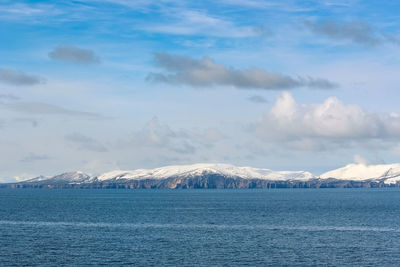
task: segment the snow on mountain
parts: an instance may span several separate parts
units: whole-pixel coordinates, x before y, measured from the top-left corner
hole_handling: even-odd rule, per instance
[[[19,180],[19,181],[26,182],[39,182],[47,180],[53,177],[49,176],[41,176],[43,175],[36,177],[35,178]]]
[[[96,177],[92,177],[80,171],[65,173],[51,177],[46,177],[42,176],[24,181],[31,183],[46,183],[44,182],[73,184],[97,182],[111,182],[121,180],[135,180],[198,177],[215,174],[230,178],[259,179],[275,181],[307,181],[315,178],[326,179],[331,178],[343,180],[361,181],[370,180],[383,180],[385,184],[395,184],[400,181],[400,164],[385,164],[377,165],[355,164],[350,164],[344,167],[327,172],[317,177],[306,171],[273,171],[269,169],[246,167],[238,167],[228,164],[199,163],[190,165],[178,165],[168,166],[152,169],[140,169],[129,171],[116,170],[102,174]]]
[[[327,172],[319,176],[323,179],[332,178],[346,180],[351,180],[358,181],[374,179],[386,179],[384,183],[389,184],[395,183],[400,180],[400,164],[383,164],[377,165],[355,164],[349,164],[347,166]]]
[[[89,182],[93,180],[90,176],[80,171],[76,171],[72,172],[68,172],[58,175],[50,177],[40,176],[23,182],[33,182],[31,183],[38,182],[49,181],[57,183],[62,183],[60,182],[67,183],[80,183]]]
[[[304,171],[273,171],[268,169],[264,169],[247,167],[238,167],[228,164],[213,164],[199,163],[201,164],[185,165],[177,165],[169,166],[153,169],[139,169],[131,171],[113,171],[102,174],[97,177],[97,181],[105,181],[115,179],[115,180],[124,179],[138,180],[149,179],[162,179],[172,177],[192,177],[201,176],[207,174],[217,174],[228,177],[237,177],[251,179],[282,180],[307,180],[314,177],[311,173]]]

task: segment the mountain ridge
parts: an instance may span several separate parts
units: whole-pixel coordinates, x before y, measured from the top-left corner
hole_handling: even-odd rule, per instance
[[[68,172],[53,176],[47,177],[42,176],[14,183],[3,183],[0,187],[16,187],[79,188],[192,188],[264,188],[287,187],[375,187],[400,186],[400,164],[383,164],[377,165],[355,164],[349,164],[344,167],[329,171],[318,176],[306,171],[274,171],[269,169],[246,167],[238,167],[230,164],[214,163],[199,163],[188,165],[173,165],[150,169],[138,169],[130,171],[115,170],[95,176],[91,176],[80,171]]]

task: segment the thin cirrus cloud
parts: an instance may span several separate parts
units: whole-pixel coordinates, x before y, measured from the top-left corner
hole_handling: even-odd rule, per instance
[[[101,62],[100,58],[95,54],[95,52],[89,49],[85,49],[74,46],[68,45],[61,45],[52,50],[48,55],[50,59],[58,61],[62,61],[77,64],[100,64]]]
[[[103,118],[103,116],[97,113],[83,111],[79,111],[66,108],[50,104],[37,102],[16,102],[12,103],[6,104],[4,106],[9,109],[17,112],[26,113],[31,115],[35,114],[58,115],[73,116],[78,117],[98,119]]]
[[[45,79],[39,76],[35,75],[27,74],[21,71],[4,68],[0,67],[0,82],[1,82],[12,85],[19,86],[30,86],[45,83]]]
[[[290,93],[284,92],[276,101],[267,114],[256,123],[255,130],[257,136],[266,141],[293,141],[297,140],[310,141],[330,141],[373,140],[400,141],[400,116],[397,114],[386,114],[368,113],[358,106],[345,104],[336,97],[327,98],[323,103],[317,104],[298,104]]]
[[[171,9],[168,15],[173,22],[167,22],[162,24],[148,25],[148,24],[139,28],[145,31],[164,34],[201,36],[209,36],[227,38],[238,38],[255,37],[266,33],[265,31],[261,31],[257,27],[249,26],[237,26],[232,21],[219,17],[209,15],[205,12],[183,9],[177,8],[179,9]]]
[[[254,67],[246,69],[237,69],[220,64],[208,57],[204,57],[201,59],[194,59],[189,57],[172,55],[167,53],[155,53],[154,57],[156,65],[165,71],[164,72],[154,73],[149,73],[147,77],[148,81],[158,82],[176,85],[187,85],[197,87],[209,87],[218,85],[223,86],[232,86],[239,89],[281,90],[305,87],[316,89],[329,89],[337,87],[337,84],[325,79],[308,77],[293,77],[286,75],[267,71],[263,69]]]

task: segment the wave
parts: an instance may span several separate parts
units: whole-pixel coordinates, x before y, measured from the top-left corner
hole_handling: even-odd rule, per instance
[[[357,226],[311,226],[307,225],[301,226],[263,225],[238,225],[216,224],[165,224],[143,223],[123,223],[101,222],[62,222],[40,221],[20,221],[0,220],[0,225],[32,226],[37,227],[65,227],[98,228],[154,228],[177,229],[206,229],[229,230],[254,230],[261,229],[259,230],[293,231],[308,231],[312,232],[325,231],[354,231],[387,232],[400,232],[400,228],[379,227]]]

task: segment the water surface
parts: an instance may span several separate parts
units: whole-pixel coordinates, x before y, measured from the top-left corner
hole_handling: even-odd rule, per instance
[[[211,265],[368,265],[398,265],[400,258],[400,189],[318,189],[234,190],[92,190],[0,189],[0,265],[38,265],[42,266],[79,265],[168,265],[172,266]]]

